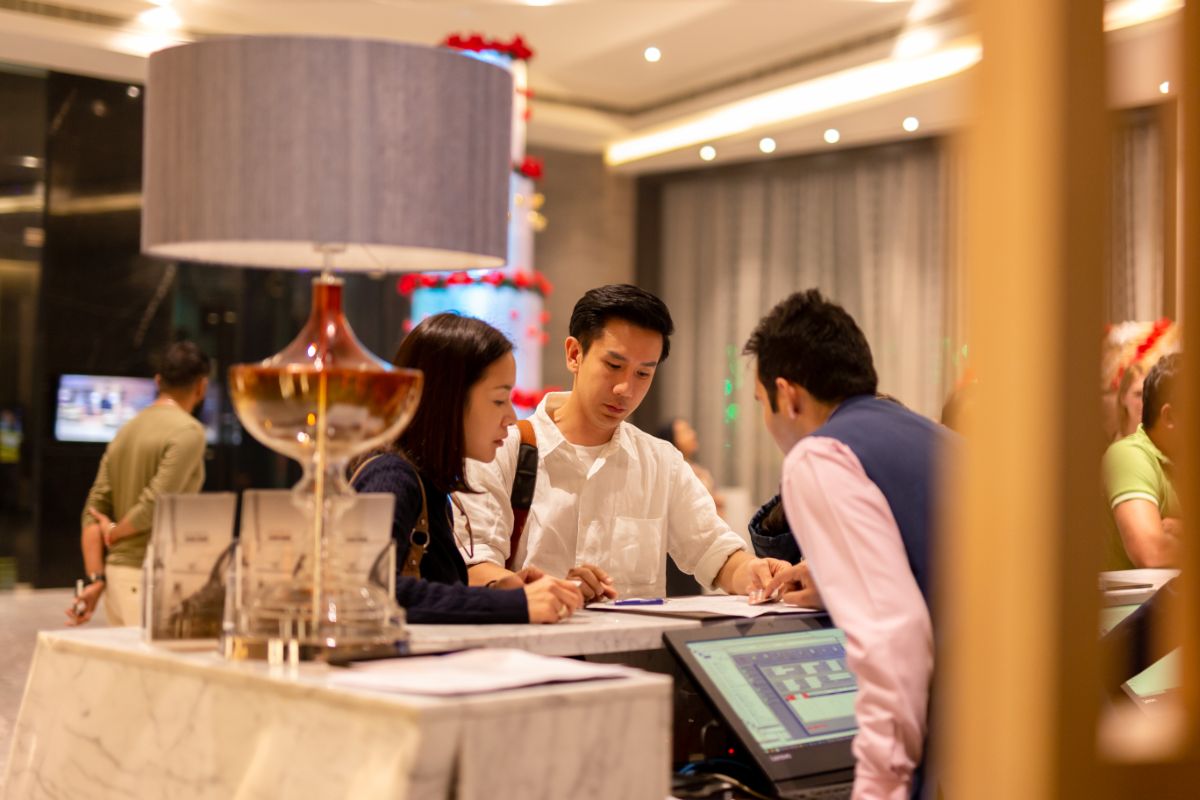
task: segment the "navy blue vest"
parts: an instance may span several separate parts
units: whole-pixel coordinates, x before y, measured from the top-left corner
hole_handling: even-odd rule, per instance
[[[910,567],[927,605],[931,608],[933,533],[936,510],[936,493],[938,452],[952,435],[944,428],[894,402],[869,395],[859,395],[843,401],[823,425],[811,435],[835,439],[843,443],[857,456],[868,477],[882,492],[898,525]]]
[[[898,525],[910,568],[934,619],[930,595],[932,586],[932,556],[935,545],[936,485],[939,479],[937,468],[940,449],[950,445],[955,435],[946,429],[894,402],[869,395],[859,395],[843,401],[823,426],[811,435],[836,439],[849,447],[859,460],[869,478],[882,492]],[[926,729],[925,755],[914,774],[910,797],[937,796],[936,781],[927,775],[930,748],[932,711]],[[930,792],[924,791],[930,781]]]

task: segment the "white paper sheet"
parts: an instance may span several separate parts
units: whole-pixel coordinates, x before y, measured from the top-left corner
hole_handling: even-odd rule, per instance
[[[539,655],[516,649],[473,649],[443,656],[418,657],[359,663],[347,669],[335,671],[330,677],[330,684],[350,688],[413,694],[445,696],[475,694],[551,683],[625,677],[636,674],[636,670],[619,665],[599,664]]]
[[[779,602],[751,606],[745,596],[733,595],[702,595],[689,597],[666,598],[661,605],[620,605],[614,602],[591,604],[586,607],[591,610],[635,612],[647,614],[676,615],[710,614],[716,616],[750,618],[771,614],[811,613],[820,610],[787,605]]]

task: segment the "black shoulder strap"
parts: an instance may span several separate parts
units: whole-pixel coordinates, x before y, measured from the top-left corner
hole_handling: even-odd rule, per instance
[[[513,513],[513,527],[510,538],[510,552],[505,565],[511,570],[515,562],[516,554],[532,503],[536,486],[538,465],[538,452],[535,432],[531,422],[526,419],[517,422],[521,440],[514,479],[510,497],[510,502]]]
[[[421,496],[421,508],[417,519],[409,538],[410,545],[401,572],[402,577],[420,578],[420,564],[430,541],[428,508],[426,494],[419,473],[414,469],[414,474]],[[378,453],[363,461],[357,468],[350,479],[351,486],[362,473],[366,466],[384,454]],[[402,454],[397,453],[400,457],[405,458]]]

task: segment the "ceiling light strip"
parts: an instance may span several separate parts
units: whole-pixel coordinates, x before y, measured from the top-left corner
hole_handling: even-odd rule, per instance
[[[980,60],[981,49],[977,41],[954,45],[919,57],[904,59],[891,58],[823,76],[722,106],[678,124],[649,133],[614,142],[606,148],[605,157],[607,164],[616,166],[690,146],[748,132],[757,128],[780,124],[907,89],[954,75],[968,69]]]

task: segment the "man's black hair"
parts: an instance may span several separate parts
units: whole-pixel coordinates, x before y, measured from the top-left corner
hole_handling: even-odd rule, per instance
[[[772,411],[777,411],[776,377],[802,386],[820,402],[835,403],[855,395],[876,393],[878,380],[867,339],[851,316],[840,306],[825,299],[817,289],[811,289],[793,294],[775,306],[759,323],[744,346],[743,353],[756,357],[758,377],[765,389]]]
[[[1164,356],[1151,368],[1144,381],[1143,390],[1142,423],[1144,429],[1149,430],[1157,423],[1163,406],[1174,401],[1176,377],[1182,365],[1182,353],[1173,353]]]
[[[673,323],[668,309],[661,299],[644,290],[630,284],[612,284],[590,290],[583,295],[574,307],[569,324],[569,334],[580,342],[584,355],[594,340],[600,336],[606,323],[611,319],[619,319],[642,328],[659,333],[662,337],[662,351],[658,360],[660,364],[667,359],[670,347],[669,337],[673,332]]]
[[[179,341],[170,345],[162,356],[158,372],[163,388],[172,390],[188,388],[196,384],[200,379],[208,376],[211,368],[210,358],[192,341]]]

